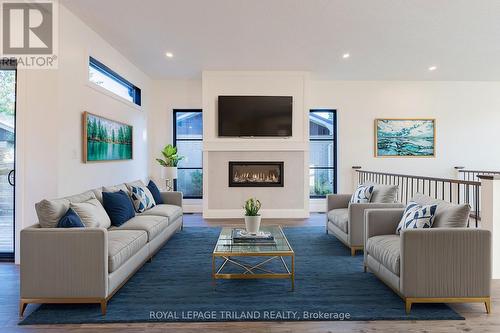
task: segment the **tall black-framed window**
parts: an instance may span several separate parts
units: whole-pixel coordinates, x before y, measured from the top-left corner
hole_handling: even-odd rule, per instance
[[[310,146],[310,165],[309,170],[310,198],[324,198],[328,194],[337,193],[337,135],[337,125],[336,110],[328,109],[314,109],[309,112]]]
[[[16,177],[15,172],[16,162],[15,158],[16,154],[16,124],[17,82],[17,63],[15,59],[3,59],[4,61],[0,63],[0,165],[0,261],[14,261],[15,249],[15,183]]]
[[[178,150],[178,154],[185,157],[178,163],[178,177],[176,183],[176,190],[183,192],[184,198],[201,199],[203,195],[202,191],[203,187],[202,149],[203,141],[203,131],[202,110],[198,109],[174,109],[173,114],[173,141]]]
[[[141,106],[141,89],[137,87],[117,73],[93,57],[89,57],[89,81],[139,106]]]

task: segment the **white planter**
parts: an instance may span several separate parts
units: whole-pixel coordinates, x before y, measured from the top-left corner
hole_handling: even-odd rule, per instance
[[[261,221],[261,216],[259,215],[257,216],[245,216],[245,223],[246,231],[249,233],[253,234],[257,234],[259,230]]]
[[[170,180],[177,179],[177,167],[163,167],[161,171],[161,178],[164,179],[168,179]]]

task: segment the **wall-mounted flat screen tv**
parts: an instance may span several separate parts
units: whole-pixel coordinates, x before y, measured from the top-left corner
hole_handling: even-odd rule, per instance
[[[219,137],[288,137],[292,136],[292,110],[293,100],[292,96],[218,96],[218,133]]]

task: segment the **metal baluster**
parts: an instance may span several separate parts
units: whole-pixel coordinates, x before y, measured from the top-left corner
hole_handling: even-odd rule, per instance
[[[477,229],[478,227],[478,223],[480,211],[479,202],[479,196],[480,194],[479,189],[479,185],[475,185],[475,190],[476,194],[475,199],[475,209],[476,213],[475,220],[475,225]]]
[[[406,193],[405,202],[403,203],[407,203],[408,201],[408,197],[409,183],[408,185],[409,181],[409,178],[408,177],[404,177],[406,178]]]

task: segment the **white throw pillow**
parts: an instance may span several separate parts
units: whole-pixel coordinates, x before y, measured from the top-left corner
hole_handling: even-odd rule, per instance
[[[101,203],[96,199],[91,199],[85,202],[77,203],[70,203],[70,207],[76,212],[81,219],[83,223],[86,227],[93,227],[108,228],[112,225],[110,219]]]
[[[401,230],[406,229],[431,228],[434,221],[437,204],[421,206],[415,202],[409,202],[404,211],[403,216],[396,230],[396,234],[400,234]]]
[[[130,186],[130,196],[134,206],[135,212],[141,213],[155,206],[156,204],[153,196],[147,187]]]
[[[351,197],[350,203],[369,203],[371,199],[372,193],[373,195],[374,186],[370,185],[369,186],[365,185],[358,185],[357,189]]]

